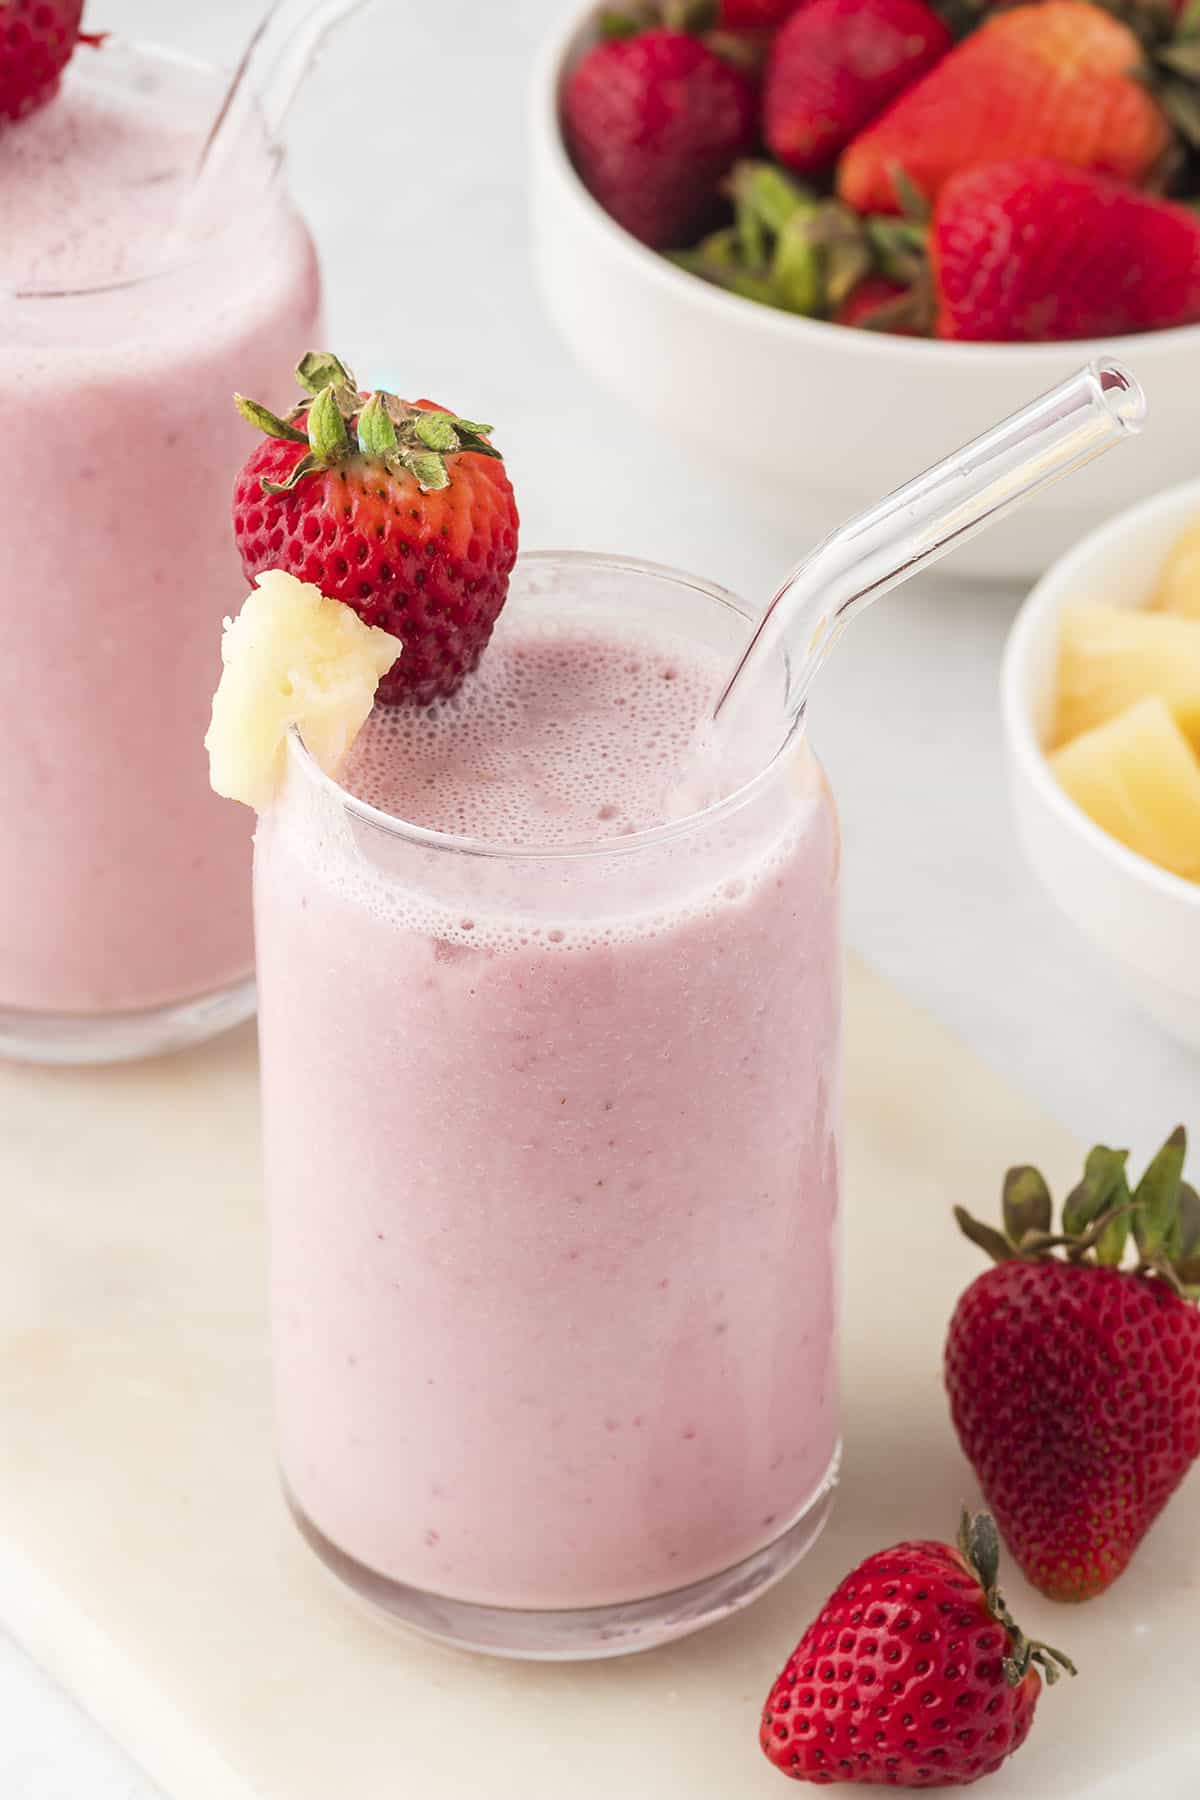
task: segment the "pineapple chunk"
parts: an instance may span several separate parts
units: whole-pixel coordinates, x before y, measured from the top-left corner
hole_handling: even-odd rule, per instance
[[[1060,784],[1090,818],[1121,843],[1164,868],[1193,881],[1200,880],[1200,764],[1162,697],[1148,696],[1113,719],[1082,734],[1049,758]]]
[[[1151,604],[1169,612],[1200,618],[1200,519],[1176,541],[1163,567]]]
[[[1066,611],[1061,622],[1058,676],[1058,705],[1052,747],[1057,747],[1122,712],[1147,695],[1159,695],[1171,709],[1184,733],[1200,749],[1200,620],[1141,610],[1084,607]]]
[[[212,720],[204,742],[210,757],[210,781],[216,792],[262,811],[277,793],[284,769],[288,727],[298,725],[310,754],[327,773],[335,773],[370,712],[379,680],[395,664],[401,642],[381,629],[365,625],[349,607],[278,569],[262,573],[235,620],[227,620],[222,640],[223,673],[213,701]]]

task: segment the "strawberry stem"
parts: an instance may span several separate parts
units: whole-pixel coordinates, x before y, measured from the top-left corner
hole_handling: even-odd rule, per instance
[[[234,399],[237,409],[247,421],[268,436],[298,443],[308,443],[307,435],[260,404],[235,392]]]
[[[1068,1263],[1121,1269],[1131,1229],[1140,1255],[1132,1273],[1160,1278],[1179,1295],[1193,1300],[1200,1285],[1200,1194],[1181,1179],[1186,1153],[1186,1132],[1177,1126],[1147,1168],[1132,1195],[1124,1174],[1128,1152],[1097,1145],[1087,1156],[1084,1177],[1063,1203],[1061,1230],[1053,1230],[1053,1203],[1041,1173],[1027,1165],[1008,1170],[1004,1184],[1003,1231],[974,1219],[962,1206],[954,1206],[954,1217],[964,1235],[998,1263],[1016,1259],[1038,1262],[1064,1249]]]
[[[1066,1654],[1037,1640],[1030,1640],[1016,1623],[998,1586],[1000,1539],[994,1519],[986,1512],[973,1515],[964,1504],[956,1540],[961,1557],[984,1591],[989,1611],[1010,1637],[1010,1651],[1002,1662],[1005,1677],[1011,1687],[1019,1685],[1033,1664],[1040,1669],[1049,1685],[1053,1685],[1064,1671],[1073,1677],[1077,1672],[1076,1666]]]
[[[395,424],[389,414],[387,404],[389,396],[380,389],[372,394],[360,413],[357,428],[358,443],[365,456],[386,458],[398,448],[398,437]]]
[[[352,373],[334,353],[320,351],[307,351],[296,367],[295,374],[297,383],[314,398],[329,386],[352,391],[357,402],[358,397],[357,383]]]
[[[262,491],[275,495],[289,492],[314,471],[348,462],[360,455],[382,461],[394,473],[407,470],[424,493],[446,488],[451,480],[445,457],[467,452],[501,460],[501,453],[488,441],[492,427],[427,405],[413,405],[382,389],[370,394],[360,392],[349,368],[331,352],[308,351],[297,366],[295,379],[311,398],[294,410],[297,421],[307,410],[307,436],[296,424],[237,394],[235,400],[241,415],[270,437],[307,446],[309,453],[296,462],[281,483],[262,478]]]
[[[336,389],[331,385],[322,389],[314,400],[308,415],[308,437],[313,453],[322,464],[335,464],[345,457],[351,446],[351,439],[336,396]]]
[[[1027,1166],[1008,1170],[1003,1189],[1003,1214],[1006,1233],[1010,1241],[1019,1246],[1028,1233],[1048,1233],[1051,1228],[1053,1208],[1050,1192],[1044,1178],[1036,1168]]]
[[[1145,1171],[1134,1194],[1133,1232],[1143,1260],[1151,1261],[1167,1248],[1177,1217],[1179,1191],[1186,1151],[1186,1133],[1181,1125],[1171,1134]]]

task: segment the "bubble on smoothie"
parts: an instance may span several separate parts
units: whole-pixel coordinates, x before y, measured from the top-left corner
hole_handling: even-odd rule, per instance
[[[620,854],[628,836],[679,819],[679,789],[696,756],[697,730],[709,716],[727,671],[717,651],[646,633],[503,621],[477,672],[451,700],[426,709],[376,707],[340,771],[339,783],[359,800],[404,823],[488,844],[499,856],[460,865],[461,901],[440,903],[402,849],[389,870],[377,865],[324,790],[287,789],[287,828],[308,865],[351,901],[396,927],[428,936],[438,963],[469,975],[472,960],[531,947],[542,956],[659,937],[686,920],[750,903],[760,883],[786,865],[815,811],[820,785],[811,779],[812,807],[770,795],[748,831],[744,822],[684,835],[665,846],[646,877],[644,860]],[[535,865],[532,873],[504,860],[504,849],[564,851],[585,846],[596,849],[599,862]],[[706,771],[704,806],[717,797]]]
[[[618,838],[661,824],[668,815],[666,798],[690,752],[697,724],[713,707],[724,669],[716,653],[699,651],[683,663],[675,645],[640,638],[621,645],[600,634],[523,632],[517,639],[496,639],[474,675],[453,699],[428,709],[379,708],[361,734],[341,778],[354,795],[406,822],[507,847],[540,846],[555,849]]]
[[[133,278],[162,261],[162,246],[174,222],[197,153],[199,125],[171,121],[150,104],[77,91],[72,73],[62,96],[5,134],[0,168],[0,274],[17,284],[46,285],[105,284]]]

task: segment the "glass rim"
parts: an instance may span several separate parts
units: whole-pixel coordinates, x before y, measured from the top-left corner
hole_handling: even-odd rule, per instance
[[[305,745],[298,726],[289,727],[289,751],[307,778],[337,800],[343,813],[414,846],[446,854],[517,863],[576,863],[630,856],[677,842],[743,811],[770,785],[781,762],[803,731],[804,713],[795,718],[765,764],[728,795],[706,807],[623,836],[585,841],[578,844],[504,845],[480,837],[445,832],[408,822],[355,796],[319,766]],[[751,627],[758,621],[748,605],[729,589],[673,566],[635,557],[584,551],[539,550],[519,553],[517,568],[558,564],[649,577],[693,590],[733,612]]]
[[[246,224],[240,209],[231,209],[227,224],[202,247],[188,247],[175,256],[137,273],[103,281],[63,284],[16,281],[10,285],[0,278],[0,304],[80,299],[131,291],[176,276],[200,265],[230,241],[236,228]],[[101,54],[122,53],[141,62],[153,62],[213,77],[217,83],[231,78],[233,70],[188,52],[111,32]],[[283,145],[267,136],[266,147],[273,171],[263,193],[273,190],[282,170],[284,160]]]

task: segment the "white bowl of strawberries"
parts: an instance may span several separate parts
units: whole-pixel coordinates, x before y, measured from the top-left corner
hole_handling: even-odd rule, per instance
[[[1133,998],[1177,1040],[1200,1050],[1200,481],[1191,481],[1128,510],[1094,533],[1050,570],[1029,596],[1011,632],[1002,676],[1002,708],[1016,823],[1032,866],[1061,909],[1093,944]]]
[[[958,9],[975,24],[957,39],[933,0],[635,0],[614,3],[601,19],[590,5],[547,43],[534,81],[532,151],[535,264],[550,312],[569,344],[595,374],[711,466],[731,493],[755,491],[790,533],[825,530],[1116,342],[1148,392],[1151,428],[1133,456],[1103,461],[956,554],[957,570],[1008,579],[1037,572],[1104,517],[1194,471],[1193,381],[1200,376],[1200,215],[1182,203],[1200,189],[1186,130],[1200,134],[1200,31],[1148,8],[1144,40],[1093,0]],[[775,29],[739,29],[775,17]],[[716,33],[701,28],[721,6]]]

